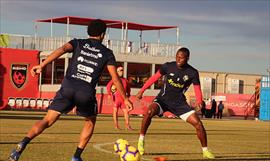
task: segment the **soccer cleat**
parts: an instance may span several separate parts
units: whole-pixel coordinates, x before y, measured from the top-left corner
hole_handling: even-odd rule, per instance
[[[77,158],[73,157],[71,161],[83,161],[81,158]]]
[[[8,161],[18,161],[20,156],[22,152],[25,148],[25,145],[21,142],[18,144],[17,144],[16,148],[12,150],[12,151],[8,159]]]
[[[203,158],[214,159],[215,158],[214,154],[213,154],[208,150],[204,151],[203,152]]]
[[[16,149],[14,149],[11,153],[7,161],[18,161],[21,154],[21,153],[16,151]]]
[[[143,155],[145,150],[144,149],[144,140],[140,139],[139,138],[138,145],[138,150],[141,156],[142,155]]]

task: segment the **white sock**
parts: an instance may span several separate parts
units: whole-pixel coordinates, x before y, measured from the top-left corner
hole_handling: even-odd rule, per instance
[[[208,147],[202,147],[202,151],[207,151],[208,149]]]
[[[139,140],[144,140],[144,137],[146,137],[142,134],[140,134]]]

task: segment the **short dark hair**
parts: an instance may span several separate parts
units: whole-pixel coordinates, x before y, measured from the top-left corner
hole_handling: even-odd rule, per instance
[[[188,48],[184,47],[183,47],[179,49],[178,49],[177,53],[182,52],[188,57],[190,56],[190,52]]]
[[[95,19],[97,20],[93,20],[89,23],[87,31],[89,36],[100,36],[101,34],[106,32],[107,26],[105,22],[99,19]]]

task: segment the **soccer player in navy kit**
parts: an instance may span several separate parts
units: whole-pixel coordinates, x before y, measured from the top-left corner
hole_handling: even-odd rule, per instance
[[[160,91],[158,95],[153,101],[153,103],[149,105],[148,109],[144,113],[144,115],[141,126],[140,137],[138,143],[138,149],[141,155],[145,154],[144,153],[144,137],[146,134],[148,127],[150,126],[152,117],[156,115],[162,116],[165,111],[169,111],[178,117],[189,123],[196,128],[197,136],[202,144],[203,157],[211,159],[215,156],[208,150],[207,145],[207,139],[206,132],[202,123],[199,118],[195,112],[195,110],[190,107],[187,102],[184,94],[191,84],[193,84],[196,98],[198,106],[201,107],[202,101],[202,95],[200,87],[199,75],[198,71],[187,63],[189,59],[190,51],[186,48],[180,48],[176,54],[176,61],[170,62],[163,64],[157,73],[147,80],[147,81],[142,88],[137,94],[136,97],[141,100],[143,94],[145,90],[149,87],[161,77],[164,76],[164,87]]]
[[[9,161],[17,161],[28,143],[34,138],[43,132],[47,128],[54,124],[63,113],[68,113],[76,105],[77,115],[84,117],[85,121],[80,137],[79,143],[72,159],[72,161],[82,161],[81,154],[86,146],[92,135],[96,121],[97,109],[96,92],[95,88],[99,78],[104,68],[106,66],[116,87],[123,98],[125,106],[130,110],[134,107],[128,98],[116,71],[116,62],[112,51],[104,46],[102,43],[107,27],[104,21],[98,19],[90,22],[88,28],[89,39],[74,39],[57,49],[44,61],[40,65],[34,66],[31,70],[32,75],[40,74],[45,66],[62,55],[68,52],[73,52],[72,58],[61,86],[49,108],[47,113],[43,120],[36,122],[28,132],[27,136],[23,139],[11,153],[9,157]]]

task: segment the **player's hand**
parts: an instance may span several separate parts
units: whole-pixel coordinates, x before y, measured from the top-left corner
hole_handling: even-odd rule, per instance
[[[140,90],[136,95],[136,98],[141,99],[142,99],[143,94]]]
[[[200,103],[198,103],[197,106],[197,110],[200,111],[203,105],[202,106],[202,102]]]
[[[42,67],[39,65],[32,67],[31,71],[30,71],[32,76],[34,77],[36,75],[41,73],[42,71]]]
[[[126,107],[128,110],[129,111],[133,110],[133,104],[127,97],[124,101],[124,103]]]

